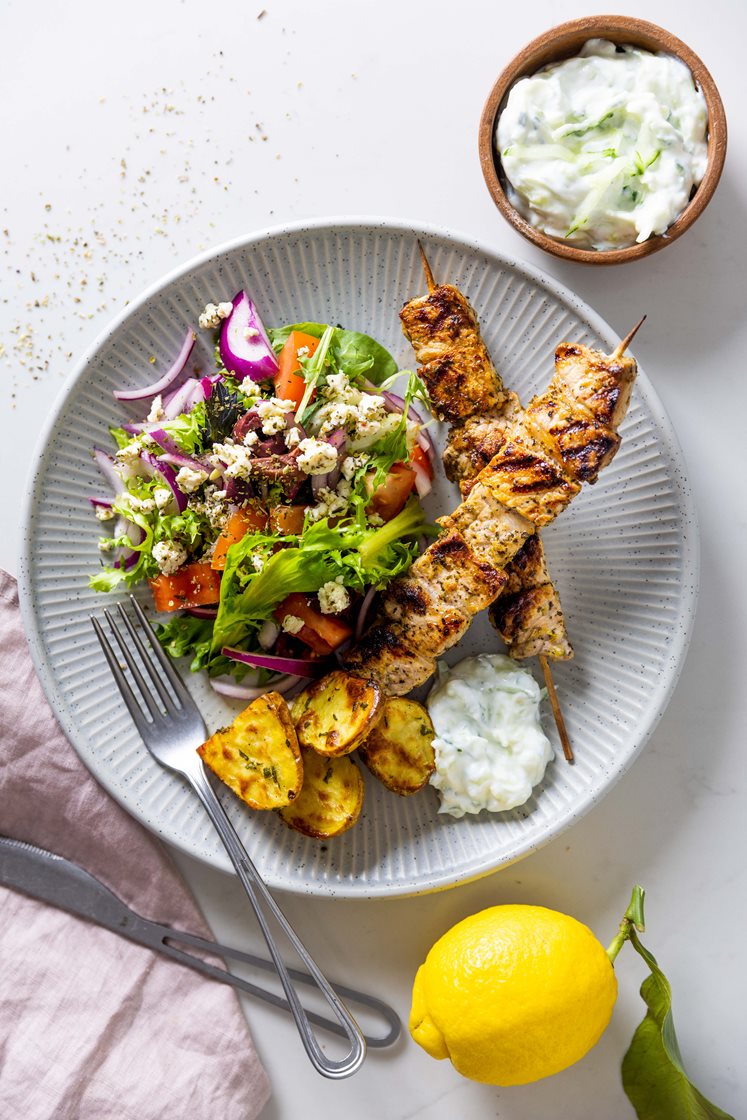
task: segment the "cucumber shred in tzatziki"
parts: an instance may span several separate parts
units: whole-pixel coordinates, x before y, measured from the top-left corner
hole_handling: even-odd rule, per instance
[[[553,65],[515,83],[497,123],[496,141],[512,205],[534,226],[548,235],[586,249],[606,250],[628,246],[665,232],[684,209],[705,172],[707,157],[707,112],[705,100],[686,65],[675,57],[590,39],[578,56]]]

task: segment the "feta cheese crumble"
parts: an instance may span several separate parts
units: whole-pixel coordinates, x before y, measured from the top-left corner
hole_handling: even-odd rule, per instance
[[[153,497],[157,509],[161,512],[165,511],[169,505],[172,499],[172,491],[166,487],[156,487],[153,492]]]
[[[183,565],[187,558],[187,553],[183,546],[177,542],[164,540],[157,543],[153,548],[152,554],[162,574],[170,575]]]
[[[218,327],[222,321],[231,315],[233,308],[232,303],[226,301],[218,304],[208,303],[198,318],[198,324],[201,329],[213,329]]]
[[[338,454],[336,448],[327,442],[310,437],[300,441],[298,445],[300,453],[297,463],[299,468],[307,474],[312,475],[323,475],[329,473],[337,466]]]
[[[140,498],[131,494],[123,494],[120,500],[124,504],[128,504],[131,509],[144,513],[152,513],[156,508],[156,502],[151,498]]]
[[[350,604],[350,597],[348,591],[342,584],[342,578],[338,576],[336,580],[325,583],[318,591],[318,596],[321,612],[325,614],[334,614],[345,610]]]
[[[203,470],[197,470],[187,466],[183,466],[179,470],[176,476],[176,484],[181,491],[186,494],[190,494],[197,490],[208,478],[208,472]]]
[[[235,478],[242,478],[246,479],[250,478],[252,464],[250,447],[247,443],[239,444],[229,438],[222,444],[217,443],[213,444],[213,453],[209,459],[216,468],[220,467],[221,463],[225,464],[225,475],[226,479]],[[256,433],[255,440],[250,442],[256,442]]]
[[[299,633],[305,625],[302,619],[292,614],[287,614],[282,621],[282,629],[286,632],[292,635]]]
[[[262,420],[262,432],[266,435],[273,435],[284,430],[286,426],[286,413],[294,412],[297,406],[295,402],[274,397],[267,400],[258,400],[253,408]]]
[[[153,400],[150,410],[147,416],[147,422],[158,422],[164,420],[166,416],[163,406],[162,394],[158,394]]]

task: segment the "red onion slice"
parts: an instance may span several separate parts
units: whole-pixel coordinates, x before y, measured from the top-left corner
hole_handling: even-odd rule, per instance
[[[280,635],[280,627],[271,619],[267,619],[261,626],[258,633],[258,641],[261,647],[266,651],[271,650]]]
[[[144,434],[148,434],[153,431],[158,429],[161,425],[162,421],[152,422],[147,421],[140,423],[125,424],[121,425],[122,429],[131,435],[136,436]]]
[[[115,390],[114,395],[118,400],[133,401],[155,396],[170,387],[184,370],[193,348],[196,336],[190,328],[186,334],[180,351],[172,366],[158,381],[142,389],[122,390]]]
[[[244,686],[235,682],[232,678],[225,677],[221,678],[210,678],[209,685],[218,693],[225,696],[238,699],[254,700],[270,691],[274,691],[284,694],[301,682],[301,677],[293,675],[288,675],[263,686],[252,687]]]
[[[192,607],[186,609],[185,613],[198,618],[207,619],[215,619],[218,613],[218,609],[214,607]]]
[[[436,452],[432,439],[424,426],[424,421],[416,409],[411,404],[407,410],[408,419],[418,424],[419,428],[416,438],[418,443],[427,455],[433,468],[435,469],[437,459]],[[387,411],[404,413],[406,405],[404,398],[387,390],[380,393],[384,400],[384,406]]]
[[[286,674],[290,674],[307,678],[314,678],[322,675],[325,667],[324,662],[318,659],[298,658],[264,654],[251,653],[234,649],[230,647],[224,647],[221,651],[222,655],[230,659],[250,666],[254,668],[262,668]]]
[[[278,369],[278,362],[261,319],[255,305],[243,289],[232,299],[233,311],[222,323],[219,346],[221,358],[227,370],[240,380],[247,377],[257,382],[274,377]]]
[[[361,603],[356,621],[354,633],[354,639],[357,643],[363,632],[365,626],[366,618],[372,602],[377,592],[377,588],[370,588],[366,593]]]
[[[437,459],[436,449],[431,436],[425,428],[419,428],[416,438],[419,445],[426,454],[429,460],[432,469],[435,471]]]
[[[176,441],[161,428],[151,431],[150,436],[162,449],[165,454],[158,456],[159,461],[181,467],[186,466],[193,470],[205,472],[209,474],[210,470],[199,460],[183,453]]]
[[[149,452],[143,452],[140,457],[155,473],[161,477],[171,491],[178,512],[182,513],[187,506],[187,496],[179,489],[176,479],[176,474],[170,465]]]
[[[164,419],[172,420],[183,414],[189,413],[196,403],[200,403],[206,399],[204,390],[201,380],[190,378],[171,394],[164,399],[163,406]]]
[[[125,535],[129,538],[132,545],[138,545],[145,539],[145,534],[140,527],[120,514],[114,526],[113,537],[119,537]],[[125,547],[116,549],[112,567],[128,571],[136,564],[139,557],[139,551]]]
[[[125,485],[121,476],[117,470],[113,458],[101,449],[94,447],[93,451],[93,455],[97,468],[105,480],[110,486],[116,496],[122,493],[125,489]]]

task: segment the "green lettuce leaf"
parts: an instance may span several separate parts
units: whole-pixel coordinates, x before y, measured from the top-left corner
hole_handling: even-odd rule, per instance
[[[171,436],[184,453],[192,455],[204,450],[204,437],[206,426],[206,403],[200,402],[193,407],[188,414],[183,414],[173,420],[166,420],[161,423],[161,428]]]
[[[214,626],[212,650],[216,655],[224,645],[237,646],[272,613],[277,604],[294,592],[314,593],[326,582],[341,577],[344,585],[360,591],[369,586],[383,587],[412,563],[416,550],[412,540],[427,529],[419,504],[411,499],[398,516],[380,528],[366,528],[359,521],[347,519],[332,527],[326,520],[307,524],[301,538],[287,538],[288,546],[272,554],[268,552],[278,537],[260,533],[248,535],[229,548],[221,589],[221,598]],[[245,562],[258,553],[268,555],[260,572]]]
[[[248,668],[221,656],[213,657],[211,653],[213,624],[211,619],[201,619],[185,614],[170,618],[168,622],[158,625],[156,631],[158,639],[172,658],[191,657],[190,670],[196,672],[205,669],[212,675],[233,674],[237,680],[245,675]]]
[[[396,374],[398,370],[397,363],[382,345],[366,334],[337,327],[331,347],[332,354],[338,367],[350,378],[354,380],[364,377],[376,385]],[[304,322],[277,328],[271,328],[268,332],[272,345],[276,352],[280,351],[291,332],[299,331],[321,339],[328,325],[314,322]]]

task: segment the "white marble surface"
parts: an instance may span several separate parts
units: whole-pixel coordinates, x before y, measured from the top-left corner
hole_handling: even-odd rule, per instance
[[[104,6],[85,0],[65,6],[7,0],[0,12],[3,54],[0,118],[5,145],[0,236],[1,443],[6,482],[1,497],[0,564],[16,570],[19,489],[51,401],[63,388],[70,362],[129,297],[201,248],[276,222],[335,214],[382,214],[448,225],[529,260],[574,288],[614,325],[624,329],[645,310],[650,319],[635,348],[674,421],[689,464],[702,527],[703,567],[700,603],[691,650],[673,701],[643,756],[596,810],[545,850],[484,881],[420,899],[370,903],[285,898],[286,909],[322,965],[335,977],[386,997],[406,1018],[414,972],[431,942],[453,922],[485,905],[506,901],[538,902],[573,913],[609,941],[636,880],[648,889],[649,942],[671,978],[681,1046],[695,1083],[735,1115],[747,1101],[740,1075],[743,1062],[744,923],[745,726],[747,721],[744,576],[747,548],[743,484],[745,392],[744,252],[747,161],[742,106],[747,14],[742,5],[716,0],[707,6],[663,0],[626,7],[673,30],[701,55],[719,84],[729,117],[730,149],[724,179],[710,208],[686,237],[655,258],[613,270],[587,269],[546,258],[519,238],[498,216],[481,181],[475,135],[482,101],[503,64],[530,38],[557,22],[595,11],[596,4],[537,1],[532,6],[385,0],[363,2],[274,0],[230,1],[209,8],[191,1]],[[473,1085],[405,1039],[390,1053],[374,1054],[348,1083],[325,1083],[308,1068],[289,1020],[247,1000],[246,1012],[275,1088],[263,1120],[305,1115],[312,1120],[473,1116],[531,1120],[562,1116],[583,1120],[633,1115],[619,1085],[619,1063],[642,1009],[636,990],[644,972],[631,952],[619,958],[620,998],[610,1029],[585,1061],[549,1081],[512,1091]],[[179,857],[219,939],[246,946],[256,943],[248,910],[233,880]]]

